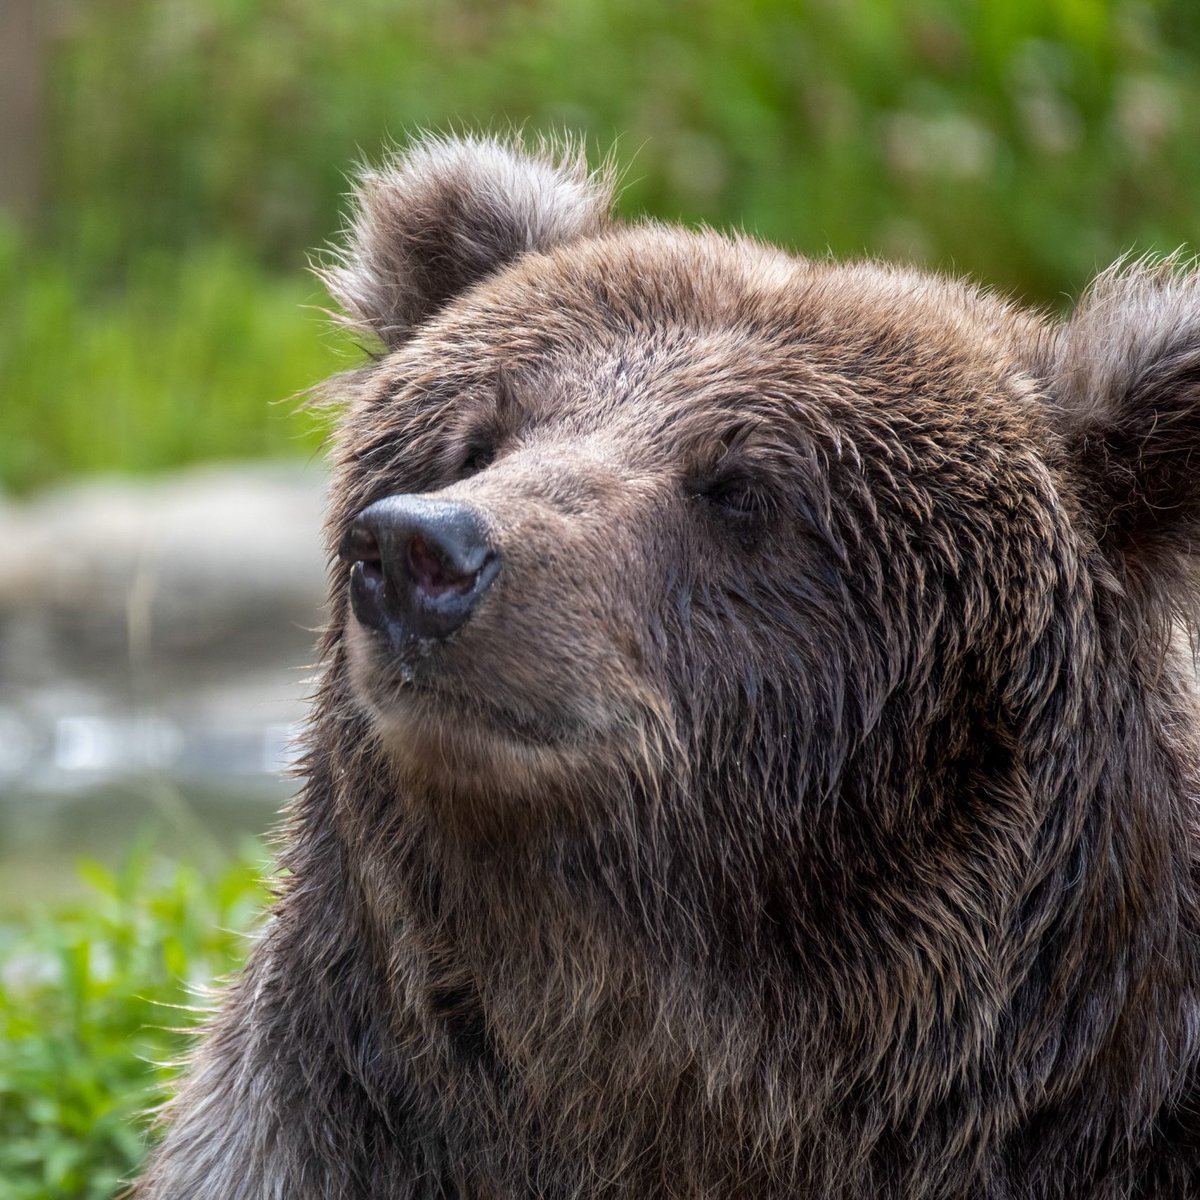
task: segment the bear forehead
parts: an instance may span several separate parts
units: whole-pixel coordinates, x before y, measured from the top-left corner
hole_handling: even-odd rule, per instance
[[[528,254],[457,298],[389,359],[384,378],[394,394],[410,389],[472,394],[500,374],[526,382],[515,389],[521,402],[540,416],[596,405],[597,399],[636,398],[643,408],[765,410],[777,414],[780,399],[849,400],[858,409],[875,406],[968,425],[975,408],[991,427],[998,397],[1024,422],[1036,386],[1023,367],[1047,332],[1040,318],[974,286],[883,263],[842,264],[796,257],[750,239],[649,224],[619,229],[545,253]],[[606,405],[592,415],[609,419],[616,413]]]
[[[966,282],[929,276],[911,268],[872,262],[846,264],[795,257],[747,238],[650,225],[625,228],[545,253],[528,254],[451,302],[401,354],[407,359],[430,351],[506,351],[522,359],[556,349],[606,351],[642,339],[675,336],[733,335],[760,350],[801,347],[839,366],[870,361],[902,366],[946,363],[975,378],[1008,374],[1028,344],[1043,335],[1044,325],[1036,316]],[[729,356],[734,343],[728,336],[717,342]]]

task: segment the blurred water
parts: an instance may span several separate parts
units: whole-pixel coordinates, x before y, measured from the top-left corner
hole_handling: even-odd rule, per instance
[[[212,859],[243,835],[260,835],[271,827],[296,784],[288,775],[295,762],[304,709],[301,686],[281,665],[191,696],[184,691],[134,709],[112,693],[75,686],[19,691],[6,687],[0,710],[0,904],[58,893],[73,886],[71,862],[82,854],[118,863],[136,837],[149,835],[167,852]]]
[[[210,856],[239,836],[267,830],[296,786],[291,777],[312,683],[311,659],[325,581],[318,536],[325,484],[318,471],[253,466],[202,470],[150,482],[102,481],[41,497],[30,504],[0,506],[0,903],[69,886],[69,861],[80,853],[118,860],[133,838],[150,826],[165,849]]]

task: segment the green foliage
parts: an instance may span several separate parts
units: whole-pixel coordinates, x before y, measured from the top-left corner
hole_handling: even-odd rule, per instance
[[[92,861],[79,865],[89,893],[84,900],[19,928],[0,926],[0,1199],[11,1200],[107,1200],[136,1169],[145,1150],[147,1110],[163,1101],[175,1061],[189,1044],[184,1030],[198,1021],[205,987],[234,969],[247,953],[246,931],[266,901],[262,858],[252,851],[215,873],[156,859],[143,846],[116,873]]]
[[[71,471],[159,469],[194,460],[314,452],[321,434],[315,417],[290,396],[351,362],[311,306],[315,297],[315,286],[301,278],[273,277],[244,256],[223,248],[184,251],[176,255],[148,251],[132,258],[123,279],[101,288],[82,287],[67,265],[54,256],[24,253],[11,246],[0,251],[0,369],[3,390],[15,403],[0,402],[0,480],[21,491]]]
[[[1194,4],[1125,0],[1028,0],[967,4],[954,0],[685,0],[532,0],[510,5],[481,0],[371,0],[344,6],[317,0],[94,0],[79,8],[55,69],[53,185],[66,202],[52,220],[58,237],[85,244],[88,258],[111,260],[144,247],[233,238],[257,258],[291,270],[336,230],[344,170],[360,150],[368,156],[419,127],[524,125],[531,130],[579,129],[600,149],[614,141],[627,172],[626,209],[746,227],[817,253],[897,250],[974,269],[1047,297],[1132,241],[1169,245],[1195,234],[1194,198],[1200,173],[1200,17]]]
[[[881,254],[977,275],[1034,301],[1056,303],[1125,250],[1167,250],[1195,241],[1200,170],[1200,9],[1188,0],[1022,0],[965,4],[957,0],[580,0],[367,0],[351,5],[301,0],[59,0],[50,61],[45,204],[36,253],[6,262],[0,308],[17,314],[0,347],[0,484],[24,488],[66,471],[100,466],[163,465],[201,457],[308,449],[270,404],[337,365],[297,306],[317,291],[302,274],[305,255],[337,234],[348,165],[423,127],[582,131],[597,153],[616,143],[625,212],[743,227],[811,254]]]

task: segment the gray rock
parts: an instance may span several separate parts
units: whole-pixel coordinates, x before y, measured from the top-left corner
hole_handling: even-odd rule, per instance
[[[293,786],[286,777],[312,685],[310,668],[326,585],[320,532],[327,484],[321,469],[291,464],[204,467],[150,480],[97,479],[19,502],[0,502],[0,857],[14,863],[27,847],[62,849],[62,842],[95,827],[94,813],[103,812],[117,842],[151,811],[186,832],[218,810],[222,824],[242,801],[251,828],[260,828],[270,810]]]
[[[325,576],[319,533],[326,486],[323,473],[311,467],[259,463],[253,466],[207,467],[148,481],[103,479],[48,493],[26,503],[0,505],[0,679],[32,681],[68,674],[111,678],[114,672],[140,674],[144,685],[188,662],[192,670],[223,669],[226,662],[265,661],[309,646],[320,619]]]

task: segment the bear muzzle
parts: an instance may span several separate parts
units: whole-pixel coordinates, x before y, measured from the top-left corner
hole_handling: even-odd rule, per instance
[[[501,555],[489,539],[487,521],[477,508],[460,502],[407,494],[387,497],[370,505],[353,520],[339,548],[339,558],[351,564],[349,590],[352,611],[359,624],[379,634],[397,648],[413,641],[438,641],[449,637],[467,621],[500,572]]]

